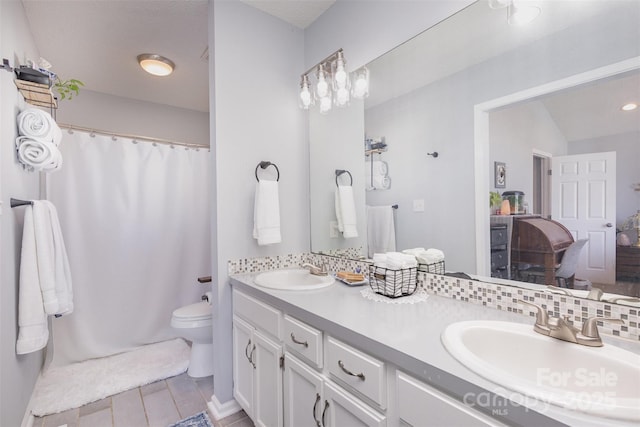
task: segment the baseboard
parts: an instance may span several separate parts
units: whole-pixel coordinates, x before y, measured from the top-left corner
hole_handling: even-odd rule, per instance
[[[238,403],[233,399],[230,400],[224,403],[220,403],[215,394],[211,396],[211,401],[207,403],[208,410],[215,421],[217,421],[227,417],[242,410]]]

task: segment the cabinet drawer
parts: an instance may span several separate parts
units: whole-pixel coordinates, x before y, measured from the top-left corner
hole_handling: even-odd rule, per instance
[[[329,336],[327,342],[326,361],[326,365],[331,376],[338,382],[342,384],[349,390],[353,390],[370,399],[383,409],[386,407],[386,376],[384,363]]]
[[[490,232],[490,243],[492,246],[499,245],[508,244],[507,227],[505,226],[492,226]]]
[[[233,290],[233,310],[235,314],[248,321],[255,327],[266,332],[281,340],[281,332],[282,316],[280,311],[239,291]]]
[[[302,322],[285,314],[284,318],[283,339],[287,347],[300,356],[312,364],[319,368],[323,367],[322,360],[322,332]]]
[[[498,251],[492,251],[491,254],[491,269],[494,270],[498,268],[507,266],[508,264],[508,255],[506,250],[502,250]]]
[[[419,426],[425,425],[425,420],[428,420],[429,425],[438,426],[466,426],[473,427],[502,426],[502,424],[441,392],[405,374],[398,372],[397,377],[397,384],[398,414],[402,425]]]

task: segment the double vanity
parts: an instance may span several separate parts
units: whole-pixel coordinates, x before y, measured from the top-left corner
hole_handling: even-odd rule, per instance
[[[333,281],[332,276],[314,276],[300,269],[256,274],[237,274],[231,277],[233,293],[234,397],[257,425],[276,426],[434,426],[565,425],[598,426],[605,424],[613,426],[637,425],[640,419],[640,344],[605,336],[603,347],[589,347],[556,339],[534,332],[535,318],[431,294],[426,301],[410,304],[392,304],[364,298],[361,292],[366,287],[354,287]]]

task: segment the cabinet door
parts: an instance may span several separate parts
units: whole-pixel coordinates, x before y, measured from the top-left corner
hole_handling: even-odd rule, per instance
[[[287,353],[285,357],[284,382],[284,423],[285,427],[318,427],[320,419],[323,401],[322,400],[322,386],[323,378],[316,372],[294,357]]]
[[[325,381],[323,390],[324,392],[323,407],[321,417],[321,422],[323,427],[342,427],[346,426],[353,427],[381,427],[386,426],[386,418],[350,394],[341,389],[330,381]]]
[[[253,340],[256,346],[253,355],[253,361],[255,365],[253,419],[256,426],[266,427],[283,426],[283,399],[282,372],[280,366],[280,358],[282,355],[282,346],[268,338],[261,331],[254,330],[253,335]]]
[[[251,418],[253,415],[253,391],[254,367],[251,358],[252,351],[255,356],[255,344],[252,339],[252,333],[253,329],[249,324],[234,316],[233,323],[233,379],[234,387],[233,394],[235,399]]]
[[[398,401],[398,414],[403,425],[426,427],[426,426],[447,427],[467,426],[472,427],[503,426],[499,422],[450,397],[420,381],[402,373],[398,373],[397,379],[398,389],[397,397]]]

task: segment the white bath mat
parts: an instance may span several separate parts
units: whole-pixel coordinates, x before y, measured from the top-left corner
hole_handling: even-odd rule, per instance
[[[190,348],[183,339],[178,339],[147,345],[132,351],[103,358],[89,360],[69,365],[51,368],[41,375],[36,384],[32,404],[32,411],[35,416],[43,416],[79,407],[85,404],[137,387],[183,373],[187,370],[189,364]]]

